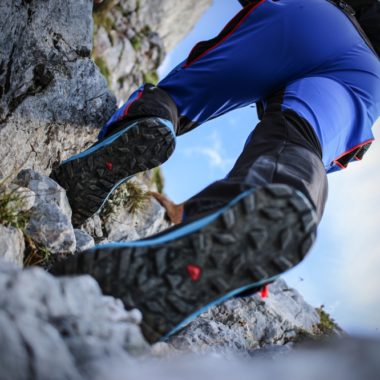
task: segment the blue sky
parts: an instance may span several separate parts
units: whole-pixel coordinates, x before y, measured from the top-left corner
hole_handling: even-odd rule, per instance
[[[297,267],[284,276],[290,285],[298,289],[308,301],[315,306],[325,305],[326,309],[347,332],[380,335],[380,203],[379,198],[380,176],[378,165],[380,158],[380,146],[376,142],[362,162],[353,164],[345,171],[329,175],[329,199],[323,220],[320,226],[318,240],[308,257]],[[222,178],[226,175],[243,148],[245,140],[257,122],[256,110],[251,106],[230,113],[203,125],[190,133],[178,139],[176,151],[172,157],[163,167],[165,179],[165,190],[168,196],[178,203],[185,200],[215,180]],[[159,71],[162,78],[176,64],[184,59],[196,42],[214,37],[236,12],[240,10],[238,1],[222,0],[215,0],[213,5],[202,18],[191,33],[168,56]],[[380,119],[374,129],[375,134],[380,140]]]

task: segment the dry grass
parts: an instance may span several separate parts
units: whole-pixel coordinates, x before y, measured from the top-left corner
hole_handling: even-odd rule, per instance
[[[30,211],[23,211],[26,202],[25,198],[22,194],[15,189],[9,189],[6,187],[2,187],[0,190],[0,224],[11,227],[20,228],[18,229],[24,230],[29,220],[30,216]]]
[[[40,244],[36,243],[29,235],[24,234],[25,243],[24,262],[24,267],[33,266],[41,266],[46,267],[49,263],[52,256],[50,251],[45,247]]]
[[[119,208],[124,208],[128,210],[133,215],[138,213],[142,211],[147,204],[149,198],[149,194],[139,185],[133,181],[127,181],[116,190],[107,202],[101,213],[102,218],[106,218],[112,214]]]

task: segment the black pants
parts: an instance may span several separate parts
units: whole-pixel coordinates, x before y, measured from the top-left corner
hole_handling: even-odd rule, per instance
[[[217,209],[221,207],[245,190],[271,183],[286,184],[300,191],[309,198],[316,210],[319,220],[322,216],[327,198],[327,191],[328,187],[325,169],[321,160],[321,148],[318,140],[314,132],[307,122],[290,110],[283,112],[279,111],[267,112],[255,129],[231,171],[226,178],[213,183],[190,199],[185,204],[185,219],[190,219]]]

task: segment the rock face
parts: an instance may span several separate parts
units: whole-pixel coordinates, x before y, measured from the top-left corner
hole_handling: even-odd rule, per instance
[[[297,341],[304,333],[314,335],[316,325],[320,322],[320,318],[315,309],[305,302],[302,296],[295,289],[290,289],[283,280],[279,280],[270,286],[270,295],[263,300],[258,294],[251,297],[235,298],[213,308],[199,317],[176,336],[169,339],[169,344],[177,349],[182,350],[197,352],[214,350],[218,352],[231,353],[246,353],[264,346],[283,345]]]
[[[169,227],[170,223],[165,218],[165,210],[154,198],[147,195],[149,191],[157,191],[155,184],[150,182],[142,182],[141,179],[131,179],[120,192],[115,194],[113,200],[110,200],[108,207],[109,211],[101,214],[100,222],[102,226],[103,236],[107,241],[128,241],[141,239],[159,232]],[[131,210],[133,203],[133,198],[140,197],[133,192],[137,190],[140,194],[141,199],[137,210]],[[127,202],[119,204],[122,197],[126,197]],[[117,207],[112,206],[116,203]]]
[[[156,72],[159,65],[163,60],[166,52],[171,50],[191,29],[199,18],[210,5],[212,0],[148,0],[144,1],[132,0],[119,0],[109,1],[105,0],[95,8],[95,18],[94,56],[103,73],[107,78],[112,89],[119,99],[125,99],[130,95],[131,91],[145,82],[155,82],[158,78]]]
[[[14,183],[30,190],[36,195],[36,200],[35,204],[30,211],[30,218],[26,228],[26,233],[32,237],[34,241],[40,244],[53,254],[64,253],[74,253],[76,249],[76,240],[74,230],[71,221],[72,212],[64,189],[51,179],[31,170],[23,170],[18,175]]]
[[[90,59],[92,47],[92,0],[57,0],[53,1],[39,0],[1,0],[0,6],[0,139],[2,143],[0,147],[0,176],[6,176],[23,166],[32,167],[44,173],[48,172],[55,161],[65,158],[82,149],[95,139],[98,127],[104,123],[115,109],[115,99],[108,89],[106,82],[94,62]]]
[[[23,265],[24,254],[25,246],[23,233],[18,229],[11,227],[6,227],[0,224],[0,258],[1,258],[7,261],[12,262],[21,266]]]
[[[297,292],[287,288],[283,281],[272,286],[273,293],[265,303],[256,296],[238,300],[231,300],[226,304],[215,308],[200,317],[187,327],[177,336],[172,337],[167,343],[161,343],[152,350],[142,337],[139,326],[141,315],[137,310],[126,312],[120,300],[102,295],[96,282],[88,276],[55,278],[39,268],[22,270],[0,260],[0,379],[105,379],[119,378],[118,370],[131,371],[139,364],[133,357],[144,355],[144,366],[152,366],[151,355],[176,355],[181,351],[191,351],[198,353],[216,352],[223,355],[249,352],[258,347],[271,347],[275,344],[283,344],[294,339],[302,331],[312,331],[312,326],[320,321],[314,309],[305,303]]]
[[[28,200],[21,205],[28,210],[28,220],[25,227],[25,234],[46,251],[49,255],[64,254],[71,254],[92,248],[96,242],[123,241],[138,240],[159,232],[169,227],[170,223],[166,220],[164,208],[152,197],[148,195],[148,191],[157,191],[157,184],[152,181],[150,173],[143,174],[127,182],[125,188],[116,191],[102,210],[87,221],[81,229],[74,229],[71,220],[72,212],[64,189],[50,178],[29,169],[25,169],[19,173],[10,186],[23,199]],[[9,260],[22,264],[24,245],[18,242],[23,240],[23,234],[16,229],[3,227],[0,223],[0,240],[1,244],[0,254]]]
[[[49,172],[53,164],[89,146],[96,138],[99,129],[108,119],[116,108],[116,100],[107,87],[107,82],[91,58],[92,48],[93,26],[91,15],[93,0],[3,0],[0,4],[0,125],[0,177],[18,171],[19,167],[33,168],[45,174]],[[191,29],[198,18],[210,4],[212,0],[163,0],[138,1],[134,0],[105,0],[95,14],[95,48],[93,56],[118,98],[126,98],[134,88],[145,82],[154,82],[157,78],[155,72],[164,57],[165,48],[170,49]]]
[[[102,296],[98,286],[92,278],[86,277],[56,279],[38,268],[21,271],[1,261],[0,266],[0,343],[0,379],[68,379],[72,380],[81,379],[107,378],[111,363],[115,361],[129,363],[132,356],[146,351],[148,347],[143,338],[137,325],[142,317],[137,311],[126,312],[121,302],[109,297]]]

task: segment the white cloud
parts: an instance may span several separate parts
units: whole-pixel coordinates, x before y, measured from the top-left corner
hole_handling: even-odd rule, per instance
[[[194,146],[184,149],[184,154],[187,156],[201,155],[207,158],[209,166],[213,168],[225,170],[232,166],[233,160],[227,156],[223,148],[221,139],[218,133],[215,130],[207,139],[208,142],[207,145],[201,146]]]
[[[347,170],[330,176],[330,209],[328,217],[329,228],[332,235],[339,244],[339,251],[330,253],[336,257],[337,263],[335,270],[336,276],[335,280],[337,293],[343,298],[344,304],[339,306],[342,320],[351,325],[357,325],[361,323],[369,327],[380,327],[380,197],[379,192],[380,186],[380,118],[374,129],[379,141],[374,143],[364,158],[362,162],[351,164]]]

